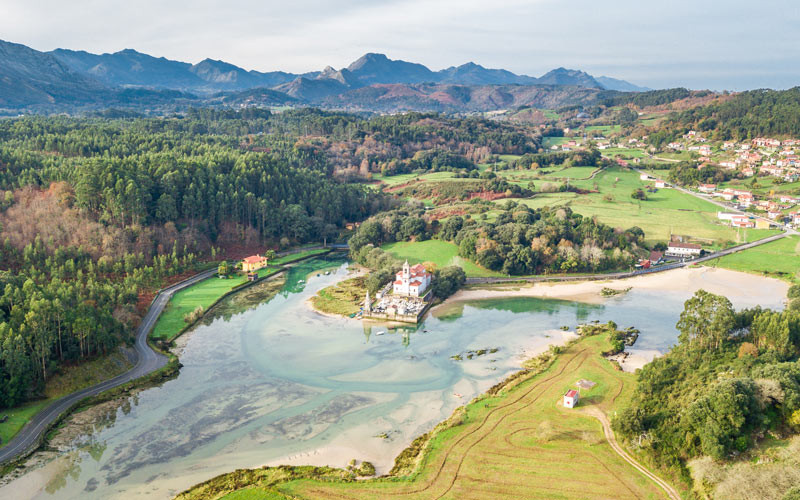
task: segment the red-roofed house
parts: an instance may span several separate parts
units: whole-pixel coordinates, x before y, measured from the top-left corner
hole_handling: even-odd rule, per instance
[[[698,191],[706,193],[713,193],[716,189],[716,184],[700,184],[698,187]]]
[[[254,255],[245,258],[242,262],[242,268],[244,272],[252,272],[264,267],[267,265],[267,258],[263,256]]]
[[[411,267],[407,260],[403,266],[402,270],[396,274],[396,279],[393,284],[393,294],[417,297],[424,295],[425,290],[430,286],[432,275],[426,270],[422,264],[417,264]]]
[[[579,400],[579,394],[577,390],[571,389],[564,395],[563,402],[564,407],[569,408],[574,408],[578,404]]]

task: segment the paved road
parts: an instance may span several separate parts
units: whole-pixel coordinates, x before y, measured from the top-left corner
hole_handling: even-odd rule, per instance
[[[167,362],[167,358],[151,349],[147,342],[147,336],[152,329],[158,317],[174,293],[179,290],[194,284],[215,274],[216,269],[211,269],[162,290],[156,297],[142,321],[137,330],[135,346],[138,360],[135,366],[125,373],[91,387],[86,388],[63,397],[56,401],[36,415],[7,445],[0,449],[0,463],[12,460],[35,448],[38,444],[42,435],[60,415],[84,399],[121,385],[146,375],[164,366]]]

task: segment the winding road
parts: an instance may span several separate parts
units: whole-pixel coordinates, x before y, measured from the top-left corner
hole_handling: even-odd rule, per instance
[[[164,366],[167,362],[167,357],[153,350],[147,343],[147,338],[158,318],[174,293],[180,290],[212,276],[216,273],[216,267],[161,290],[157,295],[139,326],[136,333],[135,350],[137,354],[137,363],[132,369],[111,379],[70,394],[59,399],[34,416],[30,422],[5,446],[0,449],[0,464],[15,459],[36,448],[40,442],[42,436],[59,416],[83,400],[147,375]]]
[[[600,409],[593,407],[588,409],[584,412],[600,421],[606,439],[614,451],[625,461],[663,489],[664,491],[671,500],[681,500],[680,493],[668,483],[653,473],[628,454],[618,443],[615,438],[609,419]]]

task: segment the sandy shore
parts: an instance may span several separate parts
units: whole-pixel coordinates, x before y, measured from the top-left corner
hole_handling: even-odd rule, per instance
[[[696,268],[683,268],[624,279],[597,281],[523,284],[491,285],[461,290],[451,297],[447,302],[434,308],[433,312],[461,301],[515,297],[532,297],[567,300],[595,304],[599,304],[614,298],[601,295],[602,288],[611,288],[625,293],[626,289],[672,292],[686,292],[693,293],[701,289],[730,298],[734,303],[743,304],[749,307],[762,303],[767,296],[774,302],[774,297],[785,297],[790,285],[780,280],[720,268],[698,267]],[[633,348],[611,358],[618,362],[624,371],[634,372],[662,354],[655,350],[646,350]]]
[[[628,349],[622,353],[609,357],[608,359],[615,361],[619,364],[623,371],[632,373],[639,369],[640,369],[655,358],[662,354],[656,350],[646,350]]]
[[[460,290],[447,302],[493,298],[514,297],[535,297],[568,300],[590,303],[601,303],[608,299],[599,294],[604,287],[623,290],[629,287],[642,290],[658,290],[667,292],[688,291],[692,293],[700,289],[713,293],[738,298],[743,302],[757,304],[765,295],[785,297],[789,285],[783,281],[725,269],[702,267],[697,268],[683,268],[624,279],[601,281],[542,283],[515,285],[489,286]]]

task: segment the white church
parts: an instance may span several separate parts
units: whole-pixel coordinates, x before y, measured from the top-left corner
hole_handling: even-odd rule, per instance
[[[393,293],[396,295],[419,297],[423,295],[431,283],[432,276],[421,263],[410,267],[407,260],[403,266],[402,270],[396,274],[396,279],[393,284]]]

